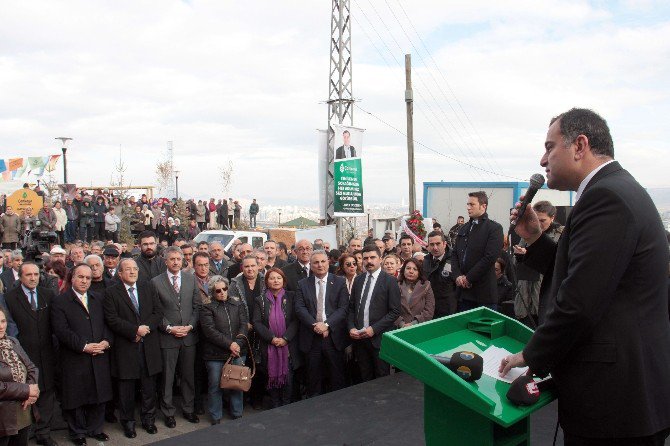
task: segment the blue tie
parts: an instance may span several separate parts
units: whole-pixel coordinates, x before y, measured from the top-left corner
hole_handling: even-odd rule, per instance
[[[35,311],[37,310],[37,305],[36,294],[34,290],[30,290],[30,302],[32,310]]]
[[[135,312],[139,315],[139,303],[134,293],[134,287],[129,287],[128,290],[129,295],[132,302],[135,308]]]

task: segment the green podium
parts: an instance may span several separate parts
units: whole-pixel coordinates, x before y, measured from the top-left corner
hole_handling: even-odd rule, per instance
[[[385,333],[382,340],[380,357],[424,383],[424,426],[426,445],[487,445],[506,446],[530,444],[530,414],[551,402],[555,397],[551,392],[543,391],[537,403],[528,407],[516,406],[505,397],[510,384],[485,375],[475,382],[467,382],[429,355],[436,354],[449,357],[456,351],[470,351],[480,354],[490,346],[503,348],[513,353],[521,351],[532,335],[533,331],[519,322],[487,308],[483,307],[414,326]]]

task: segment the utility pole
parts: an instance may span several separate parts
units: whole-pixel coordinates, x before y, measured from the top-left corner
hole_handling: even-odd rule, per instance
[[[328,140],[326,179],[326,196],[324,213],[325,217],[324,223],[328,224],[333,221],[334,183],[334,131],[332,125],[337,124],[353,125],[353,96],[351,38],[350,0],[332,0],[331,19],[330,54],[330,66],[328,108]],[[350,227],[355,219],[347,219],[337,218],[338,232],[340,239],[343,231],[343,220],[347,221]]]
[[[411,78],[411,54],[405,54],[405,63],[406,85],[405,95],[407,122],[407,141],[408,163],[409,193],[409,213],[411,214],[416,208],[415,175],[414,150],[413,125],[413,94]]]

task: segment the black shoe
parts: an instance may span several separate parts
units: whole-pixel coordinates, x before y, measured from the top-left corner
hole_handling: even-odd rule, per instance
[[[99,441],[103,441],[101,442],[107,441],[109,440],[109,436],[106,433],[102,432],[101,433],[92,435],[91,437]]]
[[[219,419],[217,420],[213,420],[211,421],[211,425],[216,425],[220,424],[221,420]]]
[[[152,435],[157,433],[157,427],[153,423],[151,424],[143,424],[142,426],[145,431],[149,434],[153,434]]]
[[[72,441],[75,445],[80,446],[87,445],[86,438],[74,438],[76,439],[72,439]]]
[[[38,439],[37,438],[36,442],[38,445],[47,446],[58,446],[58,443],[55,441],[50,437],[43,437]]]
[[[136,431],[134,426],[130,425],[124,425],[123,428],[124,433],[125,437],[130,438],[135,438],[137,436]]]
[[[165,425],[169,428],[175,428],[176,426],[176,422],[174,417],[172,416],[168,416],[165,420]]]
[[[193,424],[199,423],[199,419],[197,415],[193,413],[190,413],[184,412],[183,415],[185,419],[191,423],[195,423]]]

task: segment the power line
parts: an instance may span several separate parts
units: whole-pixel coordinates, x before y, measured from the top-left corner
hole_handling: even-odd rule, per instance
[[[519,181],[526,181],[523,179],[508,175],[493,172],[489,170],[473,164],[466,162],[454,157],[441,152],[413,138],[414,143],[436,154],[453,161],[483,172],[490,173]],[[374,118],[383,124],[399,133],[407,139],[407,134],[393,125],[371,112],[364,109],[355,102],[354,106],[364,113]]]
[[[426,107],[430,113],[432,113],[435,119],[441,126],[448,137],[452,140],[454,145],[464,158],[468,160],[468,165],[474,165],[474,163],[470,158],[465,150],[462,149],[457,138],[454,138],[443,122],[430,105],[429,101],[425,99],[419,90],[416,90],[417,96],[424,101]],[[359,10],[379,39],[384,45],[398,66],[403,66],[395,56],[393,52],[382,37],[373,23],[364,11],[359,4]],[[428,93],[432,96],[435,103],[440,109],[446,120],[458,135],[459,139],[460,137],[452,122],[449,119],[437,100],[423,80],[421,76],[418,76],[418,80]],[[385,29],[398,48],[402,51],[401,46],[386,24],[381,16],[372,3],[368,0],[370,6]],[[442,137],[441,133],[424,112],[421,108],[417,108],[424,116],[431,126],[446,144],[446,140]],[[379,51],[373,41],[373,47]],[[478,170],[476,174],[483,175]],[[492,172],[492,169],[485,171]],[[368,38],[369,34],[365,33]],[[351,16],[355,19],[355,15]],[[387,60],[382,56],[385,61]]]
[[[407,32],[401,21],[398,18],[395,12],[387,0],[384,0],[387,7],[398,24],[403,33],[423,64],[427,69],[426,71],[433,81],[444,97],[458,122],[465,132],[470,133],[460,118],[458,113],[454,108],[441,86],[437,81],[428,67],[420,52]],[[474,148],[482,157],[490,169],[495,170],[487,156],[470,135],[467,136],[471,138],[474,144]],[[439,105],[439,102],[431,92],[431,96]],[[405,16],[411,25],[411,21],[405,11]],[[464,142],[466,143],[466,147],[471,148],[464,137]],[[419,71],[417,71],[417,76],[420,77],[421,75]],[[455,131],[458,133],[456,127],[452,125]],[[493,159],[493,155],[489,152],[489,156]],[[426,52],[430,55],[430,53],[426,48]],[[453,97],[456,98],[455,95],[452,90]],[[416,34],[418,35],[415,28],[414,29]],[[441,111],[442,107],[438,105]],[[443,110],[443,112],[446,117],[446,113]],[[462,137],[459,133],[458,137]]]

